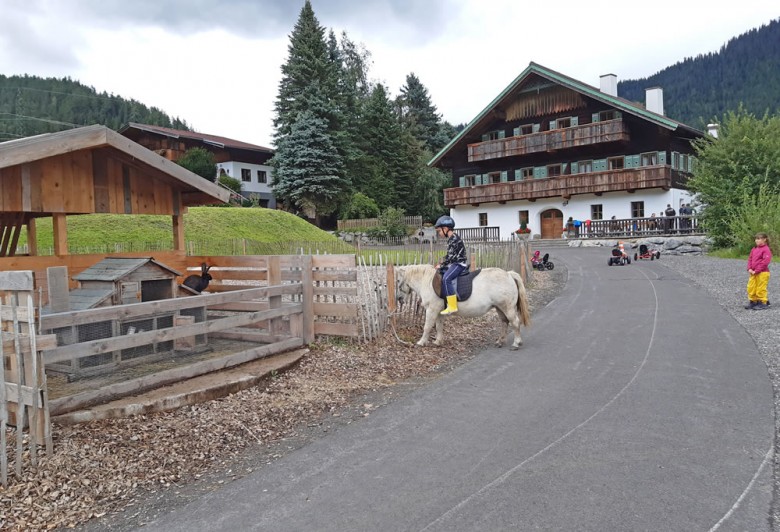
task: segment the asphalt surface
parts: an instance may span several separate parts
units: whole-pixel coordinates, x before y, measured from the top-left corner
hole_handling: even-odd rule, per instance
[[[525,344],[519,351],[489,348],[459,369],[354,423],[322,438],[261,469],[147,525],[142,530],[395,531],[495,531],[510,530],[623,531],[768,530],[772,496],[773,398],[767,370],[752,339],[713,299],[657,261],[640,261],[624,266],[606,266],[610,250],[587,248],[552,249],[553,261],[569,268],[568,284],[556,301],[533,315],[534,324],[523,332]]]

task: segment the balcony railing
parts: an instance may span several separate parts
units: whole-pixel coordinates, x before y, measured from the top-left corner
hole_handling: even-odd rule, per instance
[[[683,187],[686,176],[666,165],[586,173],[473,186],[444,189],[444,202],[447,207],[462,205],[477,205],[490,202],[502,203],[518,200],[534,200],[552,197],[561,197],[568,198],[574,195],[627,191],[631,192],[642,189],[659,188],[666,190],[675,187]]]
[[[501,139],[492,140],[468,145],[468,162],[476,162],[505,157],[526,155],[533,153],[544,152],[594,144],[630,140],[630,135],[625,122],[621,119],[613,120],[595,123]]]
[[[582,224],[578,227],[569,228],[566,232],[569,238],[608,238],[662,236],[685,234],[705,234],[699,226],[699,218],[694,214],[693,216],[679,216],[669,217],[665,216],[655,217],[625,219],[593,220],[586,224]]]

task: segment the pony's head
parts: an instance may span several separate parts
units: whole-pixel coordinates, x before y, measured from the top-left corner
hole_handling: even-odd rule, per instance
[[[402,267],[398,267],[396,270],[396,296],[398,301],[402,302],[410,296],[412,290],[407,281],[406,274],[407,274],[406,270]]]

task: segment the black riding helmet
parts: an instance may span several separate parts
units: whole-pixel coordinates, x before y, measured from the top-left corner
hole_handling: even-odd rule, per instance
[[[435,224],[435,228],[443,227],[447,227],[450,229],[454,229],[455,225],[455,221],[451,217],[447,215],[443,215],[437,220]]]

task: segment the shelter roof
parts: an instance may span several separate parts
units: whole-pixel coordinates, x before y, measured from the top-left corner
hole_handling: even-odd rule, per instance
[[[228,203],[230,192],[151,151],[128,138],[102,125],[93,125],[54,133],[49,133],[0,143],[0,169],[36,161],[77,151],[107,149],[119,158],[131,162],[155,177],[173,183],[181,193],[183,206],[195,206],[219,202]]]
[[[150,262],[173,275],[180,276],[181,273],[166,266],[150,257],[138,258],[116,257],[108,257],[82,271],[78,274],[73,276],[73,280],[84,281],[115,281],[130,274],[134,271]]]

